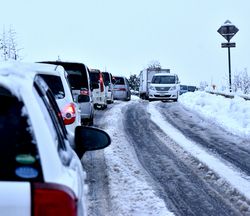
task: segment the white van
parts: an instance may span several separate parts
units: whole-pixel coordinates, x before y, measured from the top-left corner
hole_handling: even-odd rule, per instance
[[[107,103],[109,104],[114,102],[113,93],[113,87],[112,78],[112,74],[108,72],[102,72],[104,79],[105,91],[107,92],[105,92],[107,99]]]
[[[169,100],[178,101],[178,98],[180,90],[180,84],[178,76],[176,74],[168,73],[156,73],[152,78],[149,89],[149,101],[156,100]]]
[[[90,69],[90,76],[91,88],[93,99],[94,108],[97,109],[106,109],[107,107],[107,98],[105,92],[104,78],[102,73],[100,70],[96,69]]]

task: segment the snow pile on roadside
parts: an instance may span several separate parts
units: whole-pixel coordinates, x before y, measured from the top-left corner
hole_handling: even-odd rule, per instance
[[[210,120],[215,122],[225,128],[236,134],[247,135],[245,136],[250,136],[250,101],[247,101],[242,98],[237,96],[233,99],[229,99],[222,96],[217,96],[205,92],[197,91],[195,92],[189,92],[184,94],[179,97],[179,102],[185,106],[199,113]]]
[[[138,161],[133,148],[127,140],[126,136],[121,129],[123,127],[122,122],[122,108],[130,102],[116,102],[115,106],[111,110],[106,113],[107,118],[103,121],[107,121],[107,128],[105,128],[112,138],[112,144],[106,148],[104,152],[107,165],[110,187],[110,194],[112,206],[111,205],[112,212],[114,216],[124,215],[129,216],[145,216],[149,215],[162,216],[175,215],[167,210],[164,201],[155,195],[153,189],[145,180],[145,173],[144,175],[143,170]]]

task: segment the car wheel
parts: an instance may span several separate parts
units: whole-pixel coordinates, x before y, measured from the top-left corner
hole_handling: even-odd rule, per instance
[[[89,126],[93,126],[93,115],[89,120]]]

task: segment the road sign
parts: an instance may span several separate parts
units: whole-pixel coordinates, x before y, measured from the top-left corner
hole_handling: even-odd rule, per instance
[[[221,47],[224,48],[229,48],[236,47],[236,43],[221,43]]]
[[[229,42],[234,35],[240,30],[228,20],[216,31],[220,34]]]

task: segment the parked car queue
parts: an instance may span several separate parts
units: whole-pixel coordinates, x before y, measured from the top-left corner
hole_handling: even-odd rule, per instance
[[[106,103],[113,103],[115,96],[113,89],[118,83],[117,78],[105,73],[99,72],[99,79],[95,85],[91,80],[91,71],[83,63],[54,62],[30,63],[11,62],[0,64],[0,136],[1,140],[0,174],[0,211],[2,216],[23,215],[46,215],[79,216],[87,215],[86,198],[87,194],[85,182],[86,175],[84,171],[80,160],[86,151],[102,149],[110,145],[111,139],[106,132],[95,127],[85,126],[85,119],[89,123],[94,115],[87,115],[86,109],[81,109],[85,105],[89,106],[97,100],[94,96],[93,90],[98,86],[98,90],[103,90],[106,98]],[[118,91],[125,91],[121,87]],[[128,100],[127,95],[124,99]]]
[[[1,102],[0,111],[0,135],[1,139],[0,176],[0,200],[0,209],[1,215],[26,215],[66,215],[64,216],[86,215],[86,188],[84,182],[86,174],[84,172],[80,160],[85,151],[101,149],[109,145],[111,141],[109,135],[105,132],[97,128],[77,125],[75,129],[74,140],[69,139],[69,134],[65,127],[65,117],[59,107],[60,103],[55,99],[55,93],[48,86],[41,72],[46,68],[49,72],[49,67],[43,65],[33,64],[26,64],[15,62],[0,65],[0,98]],[[55,74],[59,72],[54,66]]]

